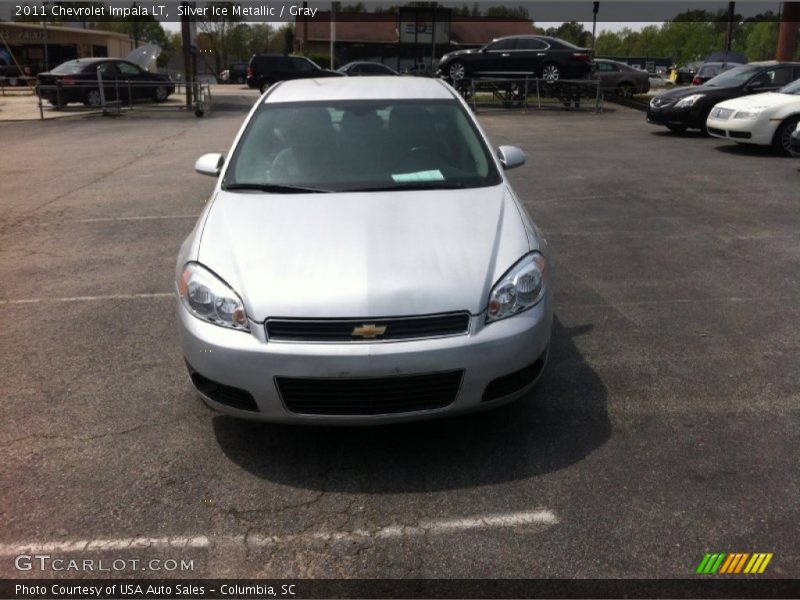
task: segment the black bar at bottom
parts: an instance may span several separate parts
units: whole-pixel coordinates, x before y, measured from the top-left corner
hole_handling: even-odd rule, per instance
[[[740,579],[703,576],[696,579],[474,579],[321,579],[317,580],[299,579],[274,580],[220,579],[0,579],[0,598],[19,599],[42,599],[55,598],[69,600],[81,598],[118,599],[161,599],[196,598],[200,599],[323,598],[372,598],[379,599],[454,598],[677,598],[741,598],[792,599],[800,597],[800,579]]]

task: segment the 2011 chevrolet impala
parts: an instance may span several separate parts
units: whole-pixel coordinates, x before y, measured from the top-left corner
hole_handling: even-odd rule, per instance
[[[176,268],[176,292],[183,352],[193,384],[210,407],[238,417],[278,422],[354,424],[412,420],[493,407],[523,396],[538,379],[547,360],[552,318],[551,259],[544,239],[520,203],[504,172],[526,162],[521,149],[502,145],[495,153],[464,101],[446,84],[436,79],[379,77],[284,81],[271,87],[250,111],[228,154],[203,154],[194,166],[198,172],[219,177],[217,185],[194,229],[181,248]]]

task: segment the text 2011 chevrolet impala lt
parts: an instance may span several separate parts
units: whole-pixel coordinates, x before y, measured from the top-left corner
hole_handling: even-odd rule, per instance
[[[551,265],[546,243],[518,200],[503,171],[525,163],[523,152],[507,145],[494,152],[467,106],[448,85],[433,79],[382,77],[297,80],[274,85],[254,106],[227,155],[206,154],[197,161],[196,170],[220,179],[191,236],[181,245],[175,283],[183,351],[193,383],[209,406],[237,417],[294,423],[374,423],[419,419],[492,407],[522,396],[536,382],[547,359],[552,317]]]

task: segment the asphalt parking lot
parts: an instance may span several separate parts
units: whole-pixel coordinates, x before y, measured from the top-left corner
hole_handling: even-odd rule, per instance
[[[226,150],[245,114],[231,105],[207,117],[131,115],[0,124],[4,165],[0,179],[0,273],[2,416],[0,420],[0,577],[47,577],[52,570],[17,571],[13,557],[25,552],[77,559],[193,559],[193,571],[147,571],[136,575],[192,577],[691,577],[706,551],[775,553],[765,577],[799,576],[800,471],[796,465],[800,436],[800,273],[798,161],[696,135],[676,136],[645,124],[643,114],[618,106],[604,112],[482,112],[478,116],[494,143],[523,145],[530,162],[512,173],[513,183],[552,247],[556,262],[556,316],[550,365],[531,398],[493,412],[419,424],[373,428],[299,428],[242,422],[215,414],[197,400],[182,363],[172,294],[175,256],[213,186],[213,179],[193,174],[193,162],[200,153]]]

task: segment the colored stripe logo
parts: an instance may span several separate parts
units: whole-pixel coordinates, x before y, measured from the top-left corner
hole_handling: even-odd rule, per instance
[[[761,574],[765,572],[767,566],[773,557],[773,553],[706,553],[696,571],[699,574]]]

